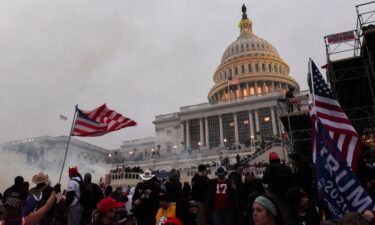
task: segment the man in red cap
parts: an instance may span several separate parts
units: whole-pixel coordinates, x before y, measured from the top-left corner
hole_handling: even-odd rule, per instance
[[[280,159],[277,152],[269,152],[269,164],[265,171],[262,179],[263,183],[268,185],[267,190],[274,195],[281,201],[285,200],[285,195],[288,189],[295,186],[295,178],[290,168],[287,166],[281,163]]]
[[[126,203],[122,202],[116,202],[113,198],[109,197],[103,199],[98,203],[96,212],[94,214],[94,222],[89,225],[113,225],[116,219],[116,210],[119,208],[124,208]]]
[[[80,203],[81,189],[81,185],[82,180],[81,176],[78,172],[78,171],[77,167],[70,167],[68,173],[69,171],[69,177],[70,179],[68,183],[66,199],[66,203],[68,207],[68,225],[79,225],[80,223],[81,217],[83,210],[83,209]]]

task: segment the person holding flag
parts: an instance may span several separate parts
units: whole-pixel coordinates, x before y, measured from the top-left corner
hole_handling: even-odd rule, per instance
[[[366,191],[361,185],[354,173],[356,170],[361,149],[361,141],[359,135],[355,130],[332,92],[329,88],[314,62],[310,58],[309,65],[308,83],[310,90],[310,115],[312,127],[312,134],[313,158],[316,165],[318,189],[319,198],[323,200],[327,204],[332,219],[338,219],[349,212],[357,212],[362,213],[367,210],[375,210],[375,204]]]

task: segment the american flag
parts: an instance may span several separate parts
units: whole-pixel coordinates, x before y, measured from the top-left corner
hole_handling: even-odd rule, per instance
[[[309,71],[308,82],[310,90],[310,112],[313,135],[313,158],[315,162],[316,157],[315,134],[315,129],[318,120],[320,121],[331,137],[341,153],[341,157],[349,164],[354,172],[356,169],[362,145],[359,135],[353,127],[350,121],[342,109],[335,96],[326,83],[322,75],[313,61],[310,58],[309,63]]]
[[[77,116],[74,123],[73,127],[72,136],[101,136],[110,132],[118,130],[126,127],[135,126],[136,122],[110,109],[104,104],[103,105],[91,111],[85,111],[77,108]]]

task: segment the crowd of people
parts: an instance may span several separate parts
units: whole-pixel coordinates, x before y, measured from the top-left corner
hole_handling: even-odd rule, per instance
[[[90,174],[81,175],[76,167],[69,168],[69,181],[66,189],[62,193],[60,184],[51,187],[48,175],[41,173],[35,175],[32,179],[33,187],[20,176],[16,177],[13,185],[4,191],[0,207],[0,224],[11,225],[101,225],[105,224],[150,225],[317,225],[321,224],[358,225],[375,224],[373,212],[368,210],[360,213],[356,212],[349,213],[338,221],[331,220],[328,208],[324,203],[318,200],[313,170],[308,163],[304,163],[300,155],[295,153],[289,155],[290,166],[285,165],[280,159],[276,152],[270,152],[269,157],[269,164],[261,164],[267,167],[262,178],[257,178],[251,168],[246,167],[240,163],[236,164],[231,173],[227,174],[226,168],[221,166],[216,169],[215,178],[209,179],[207,175],[207,166],[202,164],[198,166],[196,173],[190,182],[181,183],[179,171],[174,169],[168,173],[168,178],[159,179],[149,170],[144,171],[139,168],[135,168],[140,174],[141,181],[136,186],[123,191],[122,187],[117,187],[114,191],[111,185],[105,186],[92,183]],[[375,174],[374,166],[366,161],[359,169],[359,178],[372,196],[374,195]],[[120,168],[129,171],[134,171],[134,168]]]

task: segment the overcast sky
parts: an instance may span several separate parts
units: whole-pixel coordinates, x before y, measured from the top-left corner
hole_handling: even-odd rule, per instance
[[[106,102],[109,107],[137,121],[139,126],[124,129],[102,137],[79,139],[110,149],[119,148],[123,140],[154,136],[154,127],[152,123],[156,115],[178,111],[181,106],[206,102],[208,92],[213,83],[212,76],[226,47],[239,36],[238,22],[241,18],[241,7],[244,2],[247,6],[249,18],[254,22],[253,31],[260,37],[270,42],[289,65],[291,70],[290,75],[298,81],[302,89],[306,89],[307,61],[309,57],[313,58],[319,66],[325,64],[325,49],[323,39],[325,35],[354,29],[356,22],[355,5],[366,1],[340,0],[273,0],[261,1],[213,0],[155,0],[151,1],[139,0],[130,1],[116,0],[88,0],[84,1],[70,0],[53,1],[47,0],[1,0],[0,5],[0,76],[1,128],[0,143],[26,138],[47,135],[56,136],[69,134],[75,103],[84,110],[92,109]],[[59,114],[68,115],[69,121],[59,120]]]

